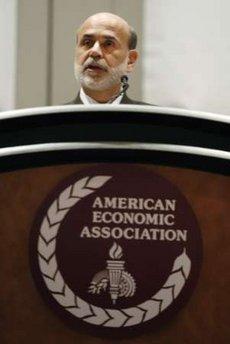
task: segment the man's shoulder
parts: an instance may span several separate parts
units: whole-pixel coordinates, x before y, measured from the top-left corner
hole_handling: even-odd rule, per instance
[[[72,105],[79,104],[83,104],[83,103],[80,97],[80,93],[79,92],[74,100],[73,98],[73,100],[66,103],[63,105]]]
[[[130,100],[132,101],[128,103],[124,103],[120,102],[123,104],[128,104],[133,105],[131,104],[136,105],[146,105],[150,106],[154,104],[152,104],[140,101],[134,100]]]
[[[151,104],[144,102],[136,100],[134,100],[128,97],[127,94],[124,94],[124,95],[121,101],[121,104],[140,105],[150,105],[150,106],[154,104]]]

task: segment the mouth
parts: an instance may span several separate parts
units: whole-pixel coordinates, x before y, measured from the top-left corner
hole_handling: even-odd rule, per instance
[[[87,65],[84,69],[84,71],[95,72],[105,72],[107,71],[106,68],[105,68],[98,64],[91,64]]]

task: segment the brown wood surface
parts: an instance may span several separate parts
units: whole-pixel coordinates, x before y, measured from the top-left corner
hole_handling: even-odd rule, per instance
[[[99,338],[68,328],[45,304],[35,286],[31,276],[29,265],[28,240],[30,231],[36,212],[46,196],[63,178],[89,165],[67,165],[51,167],[38,168],[0,174],[0,303],[0,344],[52,343],[63,344],[81,343],[85,344],[122,343],[131,343],[140,344],[147,343],[174,344],[197,344],[202,343],[225,344],[230,342],[230,227],[229,223],[230,211],[230,178],[225,176],[197,171],[166,167],[146,167],[159,173],[178,186],[187,198],[194,210],[199,222],[203,237],[204,251],[203,263],[200,278],[194,293],[186,306],[171,320],[162,328],[155,332],[150,332],[131,339],[115,340]]]

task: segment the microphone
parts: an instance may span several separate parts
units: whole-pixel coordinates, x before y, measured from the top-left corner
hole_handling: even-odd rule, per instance
[[[128,76],[126,75],[124,75],[121,77],[122,89],[115,97],[111,98],[109,102],[107,103],[111,103],[117,98],[121,95],[125,93],[129,87],[128,80]]]
[[[119,93],[121,94],[126,92],[129,87],[128,78],[128,76],[127,75],[123,75],[121,78],[122,87],[122,91]]]
[[[123,75],[121,78],[121,82],[123,83],[127,83],[128,81],[128,76],[127,75]]]

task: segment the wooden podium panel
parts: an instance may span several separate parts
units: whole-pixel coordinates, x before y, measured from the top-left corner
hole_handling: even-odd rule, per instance
[[[31,275],[29,263],[29,235],[37,211],[43,201],[52,189],[64,178],[92,164],[74,164],[32,168],[10,172],[0,173],[0,219],[1,223],[0,258],[0,344],[55,343],[79,343],[86,344],[113,343],[118,342],[112,339],[96,337],[78,329],[71,329],[44,303],[35,285]],[[228,176],[188,169],[182,169],[174,167],[165,167],[147,164],[142,164],[145,168],[153,171],[167,179],[177,186],[187,199],[196,214],[202,234],[203,242],[203,261],[199,281],[191,298],[182,310],[162,327],[157,330],[132,338],[122,339],[121,343],[138,343],[185,344],[213,343],[224,344],[230,342],[230,323],[229,319],[230,303],[230,240],[229,220],[230,206],[230,180]]]

